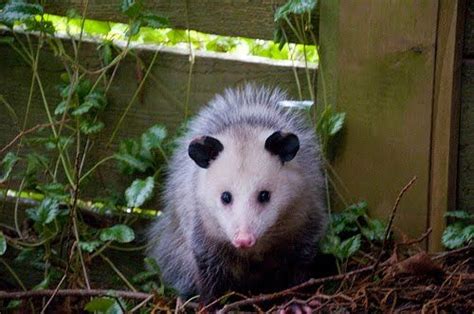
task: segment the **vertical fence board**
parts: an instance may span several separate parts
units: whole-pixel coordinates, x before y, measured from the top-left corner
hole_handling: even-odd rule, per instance
[[[446,226],[444,215],[448,210],[454,210],[456,205],[456,191],[457,179],[456,175],[459,127],[460,90],[461,76],[462,48],[462,37],[463,31],[465,2],[461,0],[440,0],[436,54],[435,77],[435,90],[433,106],[433,119],[431,169],[431,182],[429,220],[429,224],[432,230],[429,240],[429,248],[433,251],[442,250],[441,237]]]
[[[396,220],[399,230],[412,236],[419,236],[427,227],[430,157],[430,146],[436,29],[438,2],[429,0],[416,1],[400,0],[395,1],[381,0],[364,1],[364,5],[351,1],[327,1],[322,1],[321,16],[324,20],[327,14],[336,20],[329,21],[332,27],[321,26],[322,61],[320,75],[333,70],[330,80],[334,80],[327,96],[338,110],[347,113],[345,139],[333,165],[344,183],[352,200],[359,198],[366,199],[374,215],[386,221],[400,189],[414,176],[418,177],[417,182],[401,201]],[[325,100],[321,89],[318,94],[318,101]],[[324,78],[319,77],[320,85]],[[335,48],[325,50],[326,46]]]

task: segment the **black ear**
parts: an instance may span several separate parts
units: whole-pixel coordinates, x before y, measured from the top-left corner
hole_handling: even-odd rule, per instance
[[[277,131],[268,137],[265,143],[265,149],[274,155],[278,155],[282,163],[290,161],[294,158],[299,149],[299,139],[295,134],[291,133],[282,133],[281,131]]]
[[[188,153],[190,157],[194,160],[197,165],[203,168],[208,168],[211,160],[216,159],[219,154],[224,148],[221,142],[213,137],[207,136],[202,136],[202,137],[192,140],[188,148]]]

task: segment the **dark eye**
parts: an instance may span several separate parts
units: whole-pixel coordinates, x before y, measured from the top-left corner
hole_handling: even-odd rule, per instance
[[[221,199],[222,203],[226,205],[231,203],[232,201],[232,194],[230,192],[226,191],[221,194]]]
[[[268,191],[262,191],[260,192],[259,193],[258,198],[258,202],[263,203],[269,202],[270,200],[270,192]]]

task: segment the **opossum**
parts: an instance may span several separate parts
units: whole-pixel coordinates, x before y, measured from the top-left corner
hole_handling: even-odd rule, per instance
[[[285,288],[308,279],[312,274],[319,241],[324,234],[328,220],[325,205],[324,182],[320,149],[312,127],[303,114],[283,108],[277,103],[287,99],[286,93],[277,88],[269,88],[248,84],[239,88],[226,90],[223,94],[217,96],[189,123],[187,132],[180,140],[170,163],[164,190],[164,208],[162,216],[151,226],[148,236],[150,243],[148,255],[156,260],[161,270],[163,282],[176,289],[183,298],[199,294],[202,302],[207,303],[228,291],[237,291],[245,293],[262,293]]]

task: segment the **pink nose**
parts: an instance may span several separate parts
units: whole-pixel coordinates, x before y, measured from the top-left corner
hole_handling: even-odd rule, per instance
[[[234,238],[232,242],[233,245],[237,248],[247,248],[251,247],[255,244],[256,240],[254,235],[250,233],[246,232],[239,232]]]

